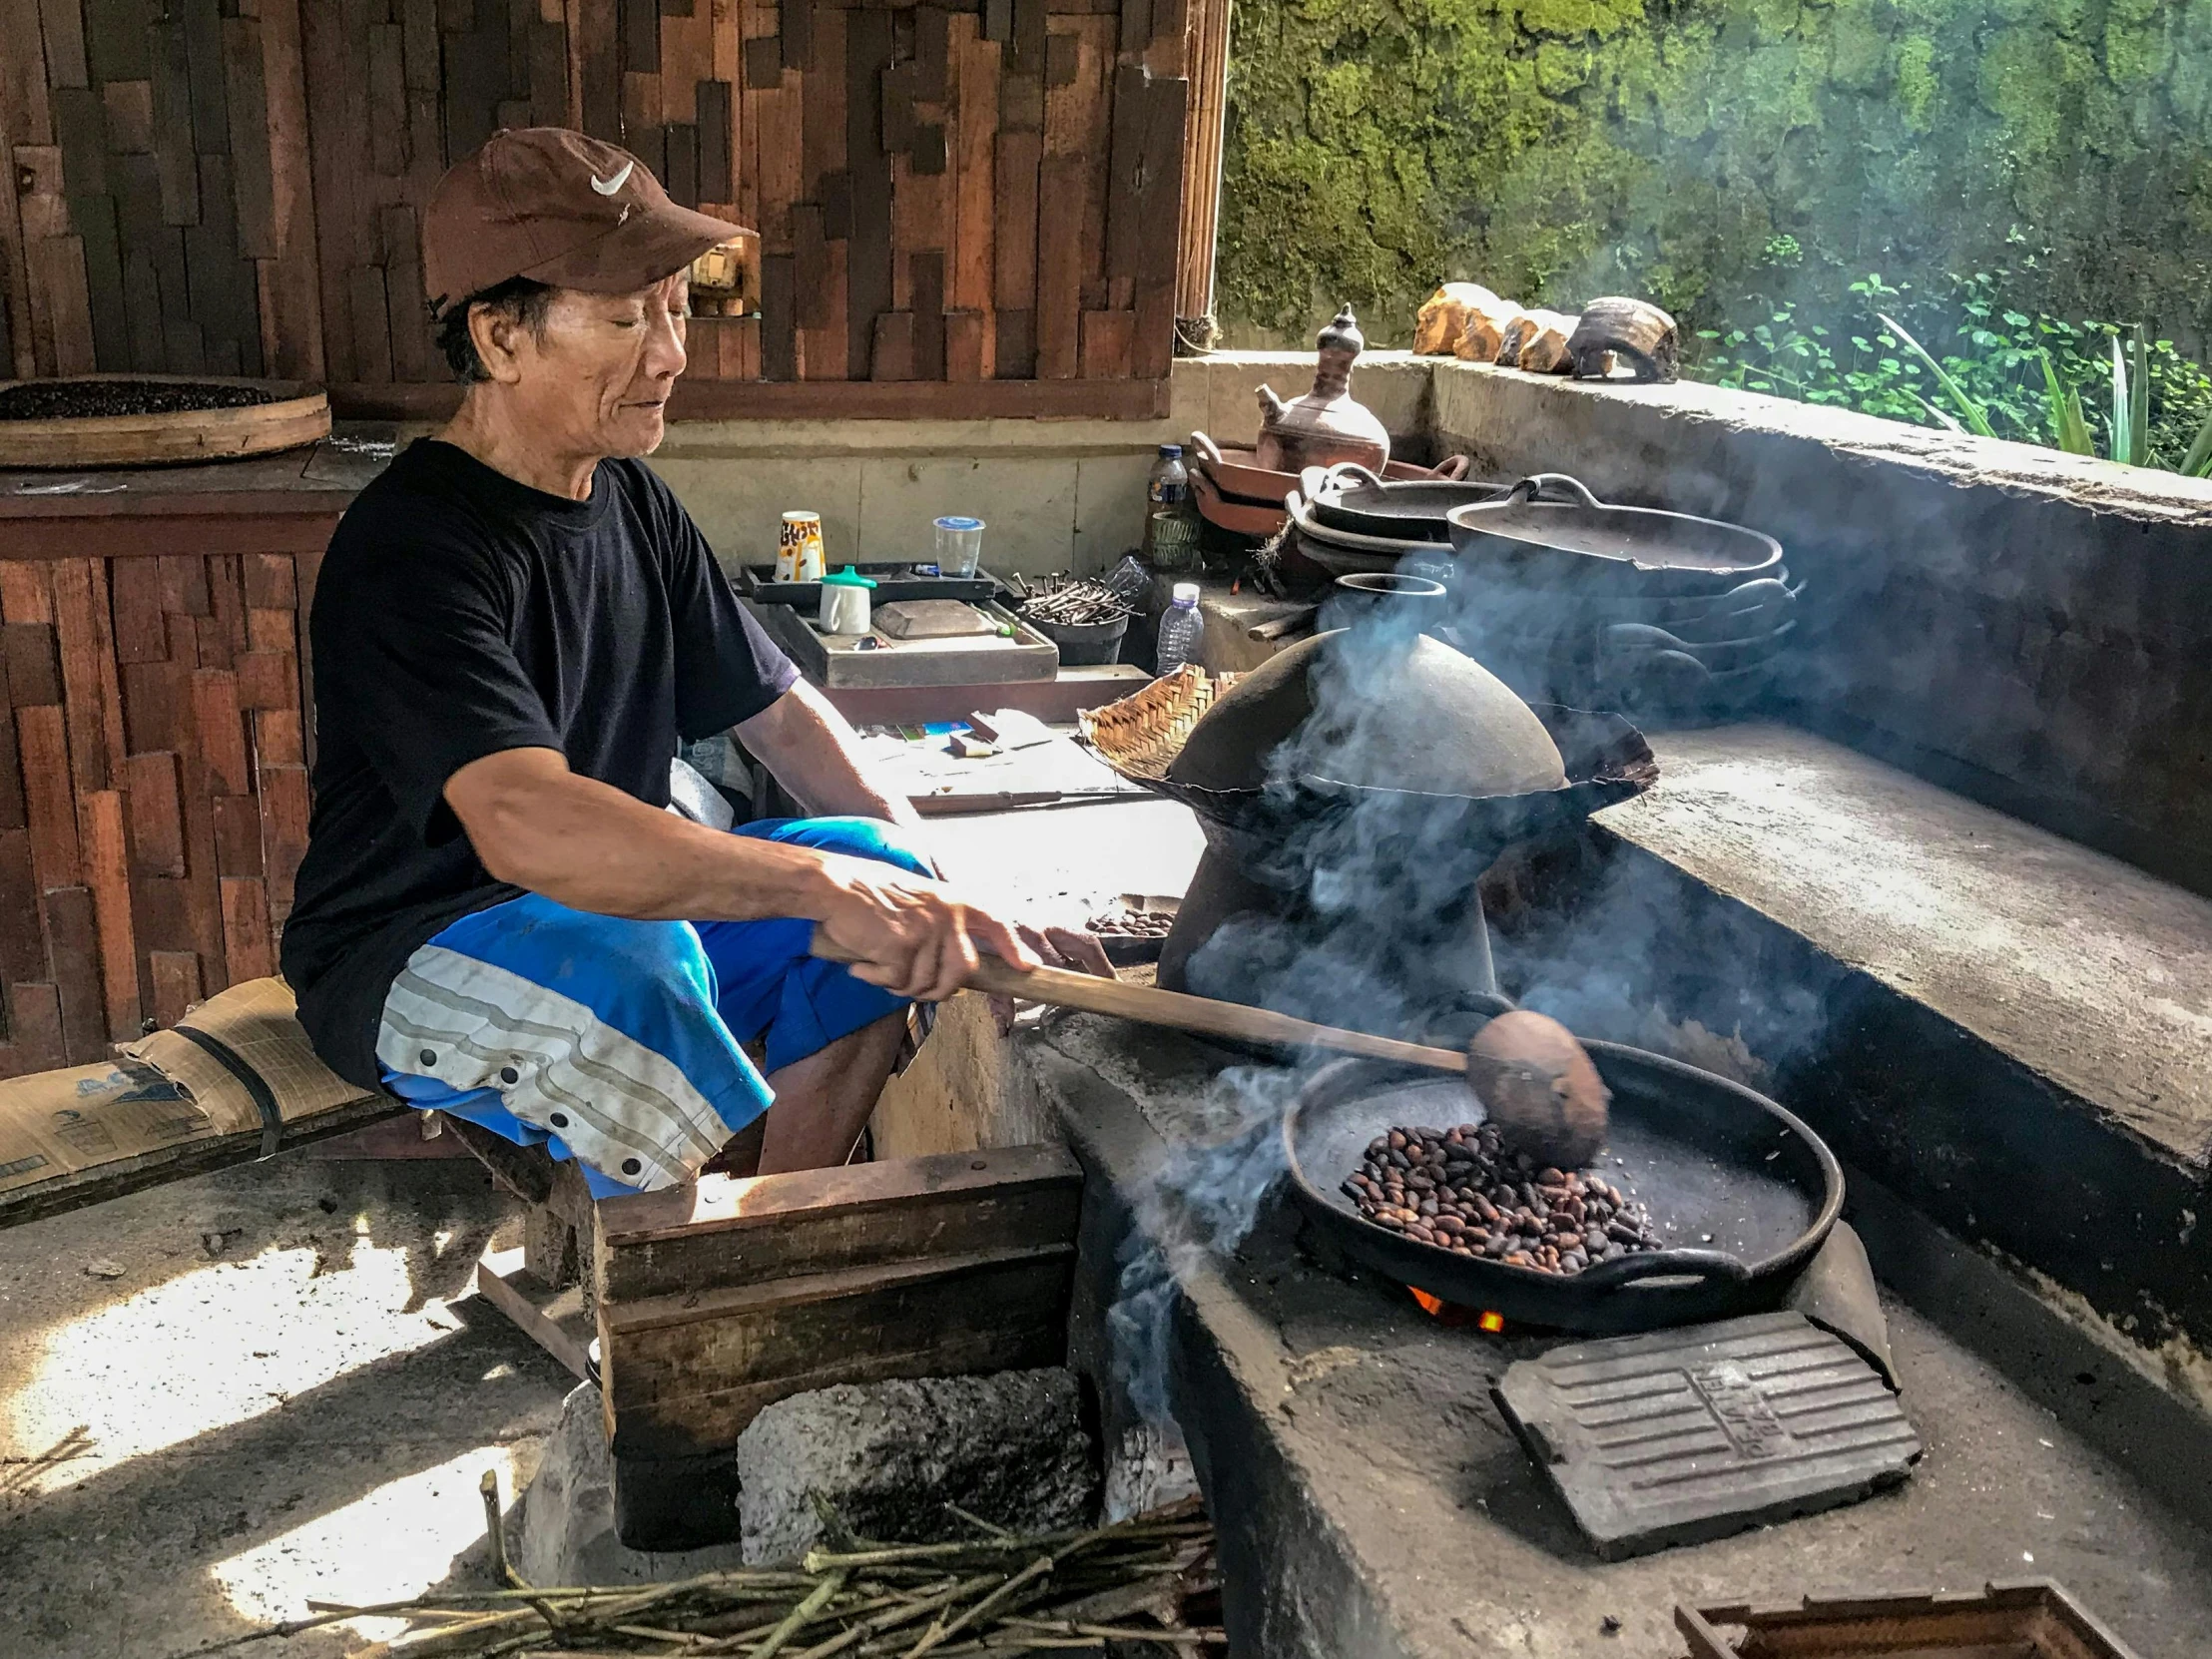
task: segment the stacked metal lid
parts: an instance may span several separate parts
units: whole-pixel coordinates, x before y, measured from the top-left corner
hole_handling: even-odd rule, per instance
[[[1681,718],[1742,714],[1767,696],[1796,628],[1797,596],[1775,539],[1744,527],[1684,513],[1602,503],[1571,476],[1544,473],[1510,485],[1424,481],[1392,483],[1356,467],[1308,476],[1287,502],[1289,554],[1331,576],[1387,570],[1442,581],[1450,591],[1448,632],[1454,642],[1529,700]]]

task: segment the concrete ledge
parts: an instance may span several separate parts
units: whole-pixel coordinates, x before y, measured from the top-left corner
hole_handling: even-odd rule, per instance
[[[2212,893],[2212,483],[1706,386],[1578,382],[1452,362],[1434,368],[1434,422],[1439,446],[1469,451],[1487,476],[1569,471],[1605,497],[1720,517],[1764,529],[1783,542],[1794,575],[1809,581],[1785,692],[1792,717],[2189,885]]]
[[[2191,1345],[2212,1345],[2212,903],[1800,731],[1748,727],[1659,736],[1660,785],[1594,821],[1618,849],[1581,943],[1533,945],[1519,994],[1588,1028],[1652,1004],[1741,1041],[1774,1069],[1771,1091],[1810,1120],[1840,1153],[1950,1230],[1984,1240],[2083,1299],[2137,1343],[2187,1368]]]
[[[1613,465],[1622,482],[1650,441],[1651,415],[1670,423],[1669,447],[1718,444],[1737,437],[1805,442],[1850,459],[1904,466],[1962,487],[1993,488],[2061,504],[2212,531],[2212,481],[2072,455],[2040,446],[1929,428],[1849,410],[1683,380],[1669,385],[1580,381],[1440,358],[1414,359],[1433,365],[1432,417],[1438,430],[1460,434],[1496,458],[1537,453],[1560,438],[1580,445],[1582,433],[1612,422],[1627,442]],[[1546,423],[1530,430],[1524,419],[1539,407]]]
[[[1252,443],[1258,428],[1257,387],[1267,382],[1288,399],[1309,389],[1317,360],[1310,352],[1223,352],[1174,362],[1166,417],[1140,421],[1081,418],[937,420],[805,419],[675,420],[652,463],[681,497],[726,565],[773,560],[781,512],[797,508],[821,512],[830,561],[929,556],[929,521],[942,513],[965,512],[986,518],[985,560],[994,570],[1102,570],[1143,540],[1145,478],[1160,443],[1184,441],[1199,428],[1225,443]],[[1364,355],[1355,387],[1409,453],[1426,454],[1430,363],[1400,351]]]

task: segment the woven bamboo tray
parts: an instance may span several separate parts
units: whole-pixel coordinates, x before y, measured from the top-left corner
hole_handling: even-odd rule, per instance
[[[114,415],[0,420],[0,467],[76,468],[109,466],[183,464],[242,458],[317,442],[330,432],[330,410],[322,388],[302,382],[210,375],[90,374],[66,377],[72,381],[247,386],[270,394],[273,400],[253,405]],[[34,382],[0,381],[0,391]]]
[[[1196,724],[1241,676],[1231,673],[1210,677],[1203,668],[1193,665],[1162,677],[1116,703],[1079,714],[1081,734],[1110,768],[1134,783],[1155,787],[1168,782],[1168,770],[1183,748]]]

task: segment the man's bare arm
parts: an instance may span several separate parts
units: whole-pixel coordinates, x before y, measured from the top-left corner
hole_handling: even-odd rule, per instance
[[[867,773],[852,727],[820,690],[801,679],[765,711],[734,728],[740,741],[810,813],[820,816],[842,815],[868,817],[915,829],[922,828],[919,816],[903,796],[881,788]]]
[[[517,749],[488,756],[457,771],[443,792],[489,873],[575,909],[643,919],[749,919],[795,917],[823,922],[828,937],[854,960],[855,975],[906,996],[941,1001],[957,988],[983,948],[1025,967],[1036,959],[1011,926],[944,885],[882,862],[730,834],[697,826],[569,770],[565,757],[550,749]]]

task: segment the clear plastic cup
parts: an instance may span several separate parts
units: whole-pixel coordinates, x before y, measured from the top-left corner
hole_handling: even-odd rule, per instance
[[[978,565],[984,521],[967,516],[947,516],[934,519],[936,562],[941,575],[950,578],[968,578],[974,575]]]

